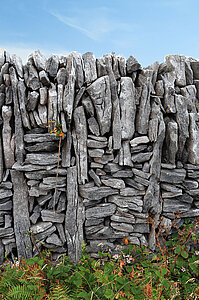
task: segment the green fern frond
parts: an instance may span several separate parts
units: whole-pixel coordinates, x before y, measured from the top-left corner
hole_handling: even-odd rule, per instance
[[[25,300],[30,300],[32,295],[32,291],[27,289],[27,288],[28,287],[19,285],[14,287],[13,287],[8,294],[8,296],[10,299]]]

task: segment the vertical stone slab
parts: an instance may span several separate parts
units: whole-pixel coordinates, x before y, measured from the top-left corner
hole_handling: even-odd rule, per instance
[[[18,82],[16,72],[14,68],[15,67],[10,67],[9,69],[12,87],[13,97],[14,106],[15,126],[15,157],[17,161],[17,162],[22,163],[24,158],[25,151],[24,138],[23,140],[24,134],[22,123],[21,115],[17,93],[17,84]]]
[[[66,114],[66,119],[68,124],[70,124],[72,119],[73,109],[75,93],[75,77],[72,73],[71,75],[70,73],[67,85],[65,86],[63,100],[63,109]]]
[[[135,94],[135,88],[132,79],[129,77],[122,77],[121,80],[121,86],[119,98],[121,114],[121,136],[123,140],[131,139],[133,137],[135,130],[135,115],[136,107],[135,103],[136,99]]]
[[[55,86],[53,86],[50,90],[49,88],[48,95],[48,121],[55,121],[55,124],[57,124],[58,111],[57,100],[57,92]]]
[[[191,113],[189,114],[190,120],[189,132],[188,149],[188,159],[191,164],[195,164],[198,165],[199,163],[199,124],[198,126],[199,120],[199,113]]]
[[[104,76],[99,78],[87,88],[87,91],[91,98],[95,107],[98,121],[101,133],[101,135],[103,135],[108,132],[109,132],[111,125],[112,108],[111,95],[110,87],[109,78],[108,76]]]
[[[140,103],[139,109],[137,115],[136,125],[138,133],[141,134],[147,134],[148,130],[149,117],[150,113],[150,96],[152,88],[152,82],[153,70],[147,69],[146,70],[142,70],[140,75],[139,76],[139,84],[142,88]]]
[[[81,184],[85,184],[85,182],[88,178],[87,171],[88,173],[87,166],[87,128],[86,119],[83,107],[81,106],[77,108],[76,108],[74,112],[75,131],[77,143],[76,148],[76,152],[78,171],[78,183]]]
[[[117,87],[117,82],[114,75],[112,68],[111,58],[110,55],[107,55],[103,58],[105,59],[106,67],[109,78],[111,92],[112,108],[112,122],[113,142],[113,149],[116,150],[120,149],[121,147],[121,128],[120,111],[120,107],[118,94]],[[125,65],[125,69],[126,71],[126,67]]]
[[[2,133],[0,129],[0,183],[3,179],[3,156],[2,141]]]
[[[82,201],[80,197],[78,197],[77,173],[77,168],[76,166],[68,168],[67,173],[67,206],[65,222],[65,231],[67,243],[68,253],[69,257],[72,262],[77,262],[80,257],[83,241],[83,230],[84,214],[84,210]]]
[[[30,223],[28,205],[28,190],[23,173],[18,171],[12,170],[11,171],[11,177],[13,185],[14,194],[13,195],[13,208],[14,228],[16,241],[18,256],[19,259],[23,257],[26,258],[30,258],[32,255],[32,246],[29,234],[28,233],[30,229]]]
[[[12,115],[12,110],[11,106],[3,106],[2,108],[3,126],[2,134],[3,140],[3,141],[4,161],[6,169],[11,168],[13,167],[11,166],[15,163],[14,156],[14,143],[12,137],[10,122]]]

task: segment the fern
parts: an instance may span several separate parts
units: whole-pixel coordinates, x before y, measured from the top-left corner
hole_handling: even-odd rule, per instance
[[[53,299],[62,300],[70,300],[68,299],[72,300],[74,299],[73,296],[74,296],[73,292],[70,291],[69,287],[65,286],[63,286],[59,284],[55,288],[52,284],[51,287],[51,292],[49,296],[48,295],[48,299],[55,300]]]
[[[8,295],[8,299],[26,300],[30,300],[32,295],[32,291],[28,289],[27,288],[27,287],[23,285],[24,286],[19,285],[14,287],[9,291]]]

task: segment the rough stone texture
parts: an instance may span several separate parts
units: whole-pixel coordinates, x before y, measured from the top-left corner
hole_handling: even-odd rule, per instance
[[[20,258],[24,257],[25,258],[30,258],[32,255],[32,246],[31,242],[30,237],[27,233],[30,229],[30,224],[28,206],[28,191],[27,187],[25,183],[25,179],[23,173],[16,171],[12,170],[11,173],[12,180],[14,192],[13,197],[13,211],[14,223],[14,227],[18,257]]]
[[[23,233],[31,230],[38,247],[52,249],[54,259],[66,252],[74,263],[80,256],[83,239],[86,240],[88,252],[95,256],[98,250],[110,249],[115,252],[125,235],[135,245],[146,244],[151,250],[155,250],[155,234],[159,219],[163,217],[165,226],[169,228],[175,217],[173,213],[180,213],[179,223],[183,224],[185,217],[199,217],[199,147],[198,143],[199,121],[199,83],[198,60],[180,55],[167,56],[164,63],[156,62],[144,69],[132,55],[126,60],[122,55],[108,54],[96,60],[91,52],[82,55],[72,51],[67,57],[52,55],[48,60],[38,51],[33,52],[24,66],[18,57],[9,57],[7,52],[1,51],[0,56],[0,215],[0,264],[5,252],[10,260],[18,253],[19,257],[37,255],[37,251],[29,236]],[[49,133],[60,122],[64,135],[59,144],[59,136]],[[155,226],[149,226],[148,216],[153,219]],[[59,169],[57,169],[59,145],[60,149]]]

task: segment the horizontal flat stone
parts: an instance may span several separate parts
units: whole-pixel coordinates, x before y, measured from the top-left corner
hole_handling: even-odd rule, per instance
[[[114,203],[115,204],[121,208],[128,208],[130,204],[131,205],[134,205],[137,209],[139,212],[141,207],[142,209],[143,203],[143,202],[140,197],[126,197],[118,195],[108,196],[108,202]]]
[[[35,186],[33,187],[31,187],[29,191],[29,196],[36,197],[38,197],[42,195],[47,195],[48,193],[48,191],[38,189],[40,188]]]
[[[104,166],[104,170],[105,172],[114,173],[118,171],[122,170],[122,167],[115,163],[110,163],[112,162],[109,163]]]
[[[136,175],[145,179],[148,179],[150,177],[150,173],[146,173],[140,170],[133,168],[132,169],[133,173]]]
[[[192,196],[187,194],[188,193],[185,193],[180,196],[176,197],[177,200],[188,203],[193,203],[193,199],[194,200]]]
[[[145,191],[141,190],[140,192],[139,190],[132,188],[127,187],[125,188],[120,190],[120,195],[123,196],[136,196],[145,195]]]
[[[12,182],[8,181],[4,182],[1,182],[0,187],[0,191],[1,189],[8,190],[12,189]]]
[[[100,230],[96,233],[87,237],[88,240],[93,239],[91,240],[101,239],[99,240],[116,239],[120,239],[126,237],[124,236],[128,236],[128,233],[123,232],[115,231],[110,227],[108,226],[104,226],[104,228]]]
[[[34,145],[25,147],[25,151],[26,150],[29,152],[52,152],[58,149],[58,141],[53,141],[55,142],[49,142],[37,143]]]
[[[150,233],[150,231],[149,224],[135,224],[134,227],[134,232],[143,233]]]
[[[178,183],[182,183],[185,178],[186,174],[186,171],[183,169],[167,170],[169,169],[161,169],[161,172],[160,181],[170,183],[174,183],[172,184]]]
[[[7,211],[11,210],[12,208],[12,201],[7,201],[3,203],[0,202],[0,210]]]
[[[145,179],[141,177],[136,175],[134,178],[135,182],[139,183],[137,184],[143,184],[141,185],[148,186],[150,182],[150,181]]]
[[[13,194],[11,190],[0,189],[0,199],[2,199],[7,198],[12,196]]]
[[[153,153],[151,152],[148,152],[144,153],[140,153],[132,155],[131,159],[132,159],[133,162],[141,163],[142,162],[148,161],[151,157]]]
[[[89,148],[98,148],[96,149],[101,148],[105,148],[107,146],[107,142],[105,141],[100,141],[88,139],[87,142],[88,149]]]
[[[86,236],[91,235],[96,233],[100,230],[103,229],[104,225],[105,224],[101,224],[99,225],[87,227],[85,227],[85,232]]]
[[[30,230],[34,233],[36,234],[39,233],[43,232],[48,229],[53,225],[51,222],[38,222],[38,223],[30,227]]]
[[[119,179],[109,178],[111,179],[102,179],[101,181],[104,185],[117,189],[121,189],[125,188],[125,182],[123,180]]]
[[[53,211],[49,210],[42,210],[41,213],[41,217],[44,222],[51,222],[62,223],[64,221],[65,215],[63,214],[59,214]]]
[[[116,178],[126,178],[133,177],[133,172],[130,170],[120,170],[120,171],[113,173],[112,176]]]
[[[103,169],[104,165],[99,163],[91,162],[90,167],[96,169],[96,168]]]
[[[177,187],[174,185],[165,183],[161,183],[161,188],[166,191],[171,192],[181,192],[182,194],[182,189]]]
[[[113,220],[110,224],[112,228],[118,231],[130,233],[134,231],[134,226],[130,224],[125,223],[121,223],[113,222]]]
[[[190,210],[191,206],[189,203],[187,203],[171,199],[165,199],[163,202],[163,212],[171,213],[182,212],[186,212]]]
[[[183,218],[192,217],[198,217],[199,215],[199,209],[193,209],[191,210],[190,210],[181,214],[182,219]]]
[[[58,153],[42,153],[37,153],[31,154],[33,153],[28,153],[26,156],[25,163],[29,164],[40,165],[53,165],[57,163],[58,159]],[[60,160],[61,162],[61,157]]]
[[[188,194],[194,197],[195,196],[199,196],[199,187],[198,189],[194,189],[190,190],[187,191]]]
[[[116,214],[112,215],[110,219],[111,219],[111,221],[122,223],[135,224],[135,219],[132,215],[128,214],[132,217],[126,217],[118,215],[114,215]]]
[[[116,210],[116,205],[111,203],[104,203],[102,204],[96,205],[95,207],[89,208],[86,211],[86,219],[91,218],[102,218],[110,216],[114,214]]]
[[[85,225],[86,226],[93,226],[101,224],[104,222],[104,218],[88,218],[87,220],[86,218]]]
[[[5,237],[9,237],[13,235],[14,233],[13,228],[0,228],[0,238]]]
[[[80,187],[79,185],[79,190],[80,196],[89,200],[99,200],[106,197],[110,195],[118,194],[118,191],[109,187],[96,187],[86,188],[85,186],[81,185]]]
[[[44,133],[42,134],[25,134],[24,137],[24,141],[27,143],[41,143],[46,142],[59,141],[59,137],[58,137],[54,134]]]
[[[43,170],[48,170],[52,169],[56,167],[56,165],[50,165],[52,166],[44,165],[34,165],[30,164],[22,165],[18,163],[15,163],[12,167],[12,169],[19,171],[28,172]]]
[[[185,179],[183,183],[183,186],[187,189],[197,189],[199,185],[198,182],[198,181],[193,180]]]
[[[141,190],[145,190],[145,186],[137,182],[133,179],[129,178],[125,178],[124,180],[126,184],[136,189]]]
[[[174,198],[182,195],[182,191],[180,192],[176,191],[174,192],[162,192],[162,198]]]
[[[93,150],[88,150],[89,156],[92,157],[102,157],[103,153],[104,155],[104,150],[102,149],[95,149]]]
[[[54,225],[52,226],[48,229],[45,230],[45,231],[35,234],[34,237],[36,242],[41,241],[42,241],[52,234],[52,233],[56,231],[56,227]]]
[[[170,169],[175,169],[176,167],[176,165],[175,164],[171,164],[167,163],[169,164],[163,163],[161,163],[161,168]]]
[[[132,147],[136,147],[136,146],[141,144],[145,144],[149,143],[149,139],[148,136],[142,136],[135,138],[130,141],[131,148]]]

